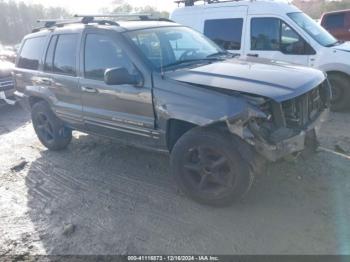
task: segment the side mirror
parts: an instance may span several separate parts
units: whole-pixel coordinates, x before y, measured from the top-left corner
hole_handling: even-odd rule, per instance
[[[104,74],[104,82],[108,85],[123,85],[127,84],[131,85],[140,86],[142,85],[142,81],[140,76],[138,75],[130,75],[126,68],[118,67],[119,68],[115,68],[107,69]]]

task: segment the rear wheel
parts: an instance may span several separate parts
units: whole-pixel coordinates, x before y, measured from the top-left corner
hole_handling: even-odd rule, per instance
[[[332,111],[342,111],[346,109],[350,108],[350,79],[344,75],[338,74],[329,74],[329,79],[330,83],[331,83],[333,96],[332,103],[331,107]]]
[[[175,145],[171,155],[171,167],[176,180],[180,188],[191,198],[201,203],[217,206],[225,206],[230,204],[236,200],[242,198],[249,190],[252,185],[254,179],[254,175],[248,162],[242,158],[237,149],[239,146],[233,141],[236,139],[233,135],[213,129],[196,128],[183,135]]]
[[[37,135],[42,144],[49,149],[54,151],[59,150],[66,148],[71,141],[72,137],[72,131],[66,127],[62,121],[52,112],[48,103],[44,101],[41,101],[33,105],[31,114],[34,128]]]

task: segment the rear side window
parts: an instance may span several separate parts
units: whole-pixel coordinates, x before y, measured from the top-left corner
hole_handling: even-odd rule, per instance
[[[338,13],[340,14],[335,14],[327,15],[325,19],[324,26],[328,29],[337,28],[341,28],[345,27],[345,13]]]
[[[38,37],[36,38],[32,38],[25,40],[19,58],[18,63],[18,67],[21,68],[33,70],[38,70],[39,66],[40,60],[43,54],[45,46],[45,38],[47,37]]]
[[[239,18],[235,19],[226,19],[206,20],[204,26],[204,34],[223,48],[227,50],[240,50],[241,48],[242,31],[243,25],[243,19]]]
[[[76,74],[76,67],[77,47],[79,36],[78,34],[62,34],[64,35],[59,35],[57,41],[53,58],[53,65],[52,72],[62,74],[73,76],[77,75]],[[48,49],[47,58],[50,58],[51,53],[53,49],[49,50]],[[52,48],[51,43],[49,49]]]

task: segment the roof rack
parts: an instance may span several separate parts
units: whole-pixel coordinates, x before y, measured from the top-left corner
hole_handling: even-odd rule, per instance
[[[55,27],[62,27],[66,25],[73,24],[87,24],[94,23],[102,25],[114,25],[118,26],[119,25],[117,22],[103,19],[98,20],[91,16],[85,16],[83,17],[77,17],[74,19],[53,19],[37,20],[38,23],[43,23],[43,26],[36,28],[35,27],[32,31],[33,33],[38,32],[44,29],[49,29]]]
[[[119,21],[124,21],[122,20],[131,21],[162,21],[173,22],[172,20],[165,18],[155,17],[153,14],[149,13],[130,13],[132,14],[124,13],[118,13],[116,14],[107,14],[87,15],[74,15],[74,17],[79,18],[89,17],[98,18],[113,18]]]
[[[194,6],[196,2],[200,2],[199,1],[204,2],[204,4],[222,3],[229,2],[234,2],[245,1],[243,0],[177,0],[173,2],[177,3],[178,5],[183,4],[185,4],[185,6]],[[252,1],[254,0],[250,0]]]
[[[107,19],[105,18],[113,18],[116,20],[139,21],[159,21],[174,22],[166,18],[157,18],[150,14],[142,13],[128,14],[122,13],[124,14],[108,14],[86,15],[80,15],[76,14],[73,19],[51,19],[37,20],[38,23],[43,23],[43,26],[33,29],[32,32],[38,32],[44,29],[49,29],[55,27],[62,27],[69,24],[89,24],[93,23],[101,25],[112,25],[119,26],[119,24],[115,21]]]

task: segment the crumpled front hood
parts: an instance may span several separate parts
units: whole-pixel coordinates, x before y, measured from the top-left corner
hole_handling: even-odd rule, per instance
[[[210,87],[219,88],[267,97],[279,102],[287,100],[303,94],[314,88],[320,84],[325,80],[325,75],[321,71],[305,67],[285,64],[279,65],[275,63],[260,63],[252,62],[236,59],[231,59],[224,61],[214,63],[189,69],[182,69],[175,71],[166,73],[166,76],[177,81],[203,86]]]
[[[331,48],[338,50],[348,52],[350,52],[350,42],[345,42],[341,44],[333,47]]]

